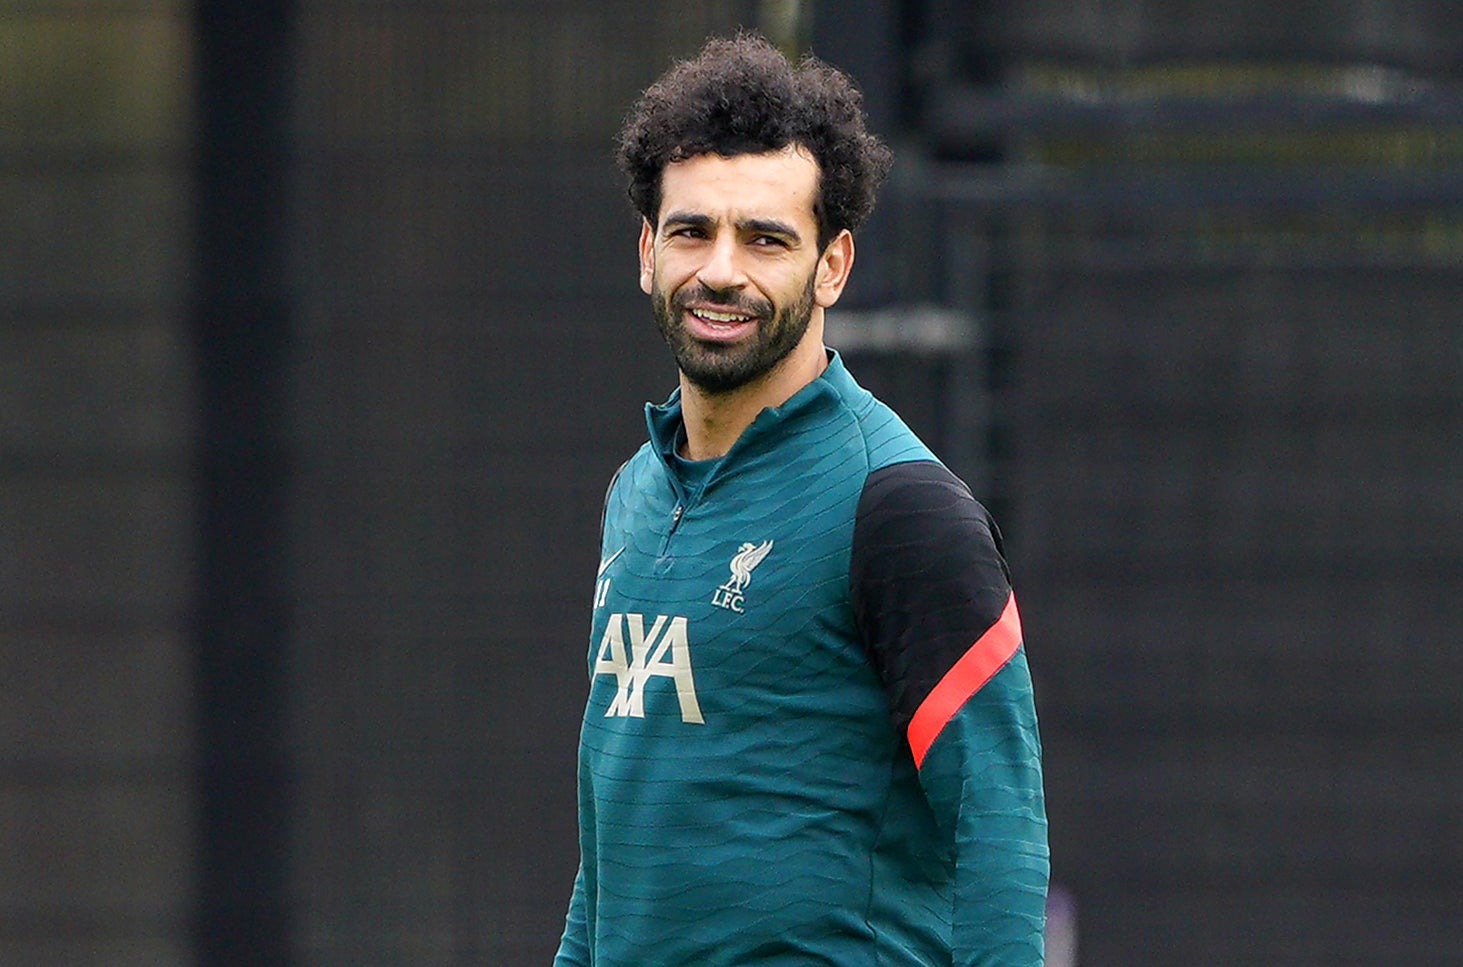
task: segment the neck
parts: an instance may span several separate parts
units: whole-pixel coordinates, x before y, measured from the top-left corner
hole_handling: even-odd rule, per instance
[[[766,373],[750,382],[725,393],[709,393],[692,384],[682,375],[680,380],[682,411],[686,440],[682,456],[694,460],[711,459],[724,455],[763,409],[781,405],[821,374],[827,366],[827,354],[822,343],[821,327],[810,326],[807,335],[797,347]]]

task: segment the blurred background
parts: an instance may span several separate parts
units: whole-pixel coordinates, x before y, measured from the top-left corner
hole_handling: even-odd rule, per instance
[[[1451,0],[1196,3],[1192,0],[760,0],[4,0],[0,5],[0,963],[8,965],[546,965],[556,945],[576,860],[574,775],[600,500],[611,473],[643,438],[642,402],[662,399],[675,380],[636,282],[634,218],[610,159],[613,132],[637,91],[708,36],[746,25],[851,71],[899,161],[828,334],[863,381],[898,408],[995,511],[1008,537],[1043,727],[1054,874],[1052,965],[1458,965],[1463,955],[1463,9]]]

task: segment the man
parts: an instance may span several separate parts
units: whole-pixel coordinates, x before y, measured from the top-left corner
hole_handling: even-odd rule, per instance
[[[1048,862],[1035,713],[1014,598],[990,516],[891,411],[859,387],[823,341],[824,311],[838,300],[854,261],[854,237],[889,166],[889,151],[866,131],[858,94],[844,75],[810,58],[795,69],[767,42],[746,35],[712,42],[646,91],[622,130],[619,159],[644,222],[639,241],[640,282],[679,370],[679,388],[664,405],[646,408],[650,440],[617,474],[607,494],[589,656],[591,683],[580,749],[581,863],[555,965],[622,966],[1040,964]]]

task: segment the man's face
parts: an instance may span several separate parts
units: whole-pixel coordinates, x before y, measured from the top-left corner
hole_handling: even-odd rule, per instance
[[[818,226],[812,209],[819,179],[818,167],[807,151],[791,147],[778,151],[734,156],[700,155],[665,167],[658,226],[644,225],[640,245],[641,286],[650,296],[657,325],[685,378],[708,393],[727,393],[765,374],[808,337],[814,307],[830,305],[843,285],[839,277],[835,290],[828,285],[826,260],[817,248]]]

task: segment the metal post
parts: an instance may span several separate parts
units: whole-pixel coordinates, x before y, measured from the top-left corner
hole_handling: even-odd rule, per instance
[[[194,327],[199,399],[196,648],[198,831],[196,950],[199,964],[289,966],[291,955],[287,867],[289,775],[285,738],[287,616],[284,562],[288,463],[284,443],[285,354],[289,327],[285,278],[286,113],[290,68],[289,0],[199,0],[196,10],[198,89],[196,240]]]

